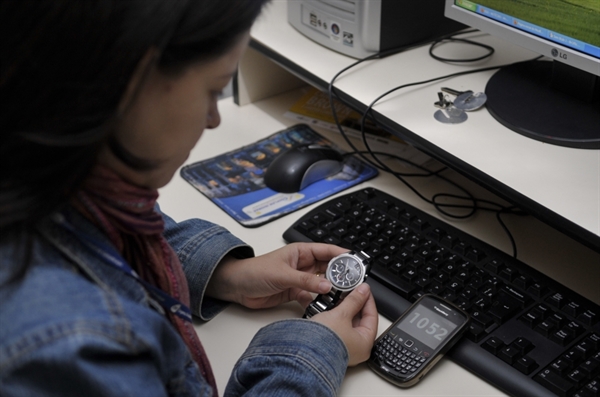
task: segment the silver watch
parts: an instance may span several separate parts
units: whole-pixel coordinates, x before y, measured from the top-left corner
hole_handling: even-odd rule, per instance
[[[303,318],[310,318],[317,314],[335,307],[345,296],[359,285],[366,280],[369,269],[370,256],[363,252],[351,251],[335,257],[329,262],[325,276],[332,284],[332,288],[329,293],[318,295],[307,307]]]

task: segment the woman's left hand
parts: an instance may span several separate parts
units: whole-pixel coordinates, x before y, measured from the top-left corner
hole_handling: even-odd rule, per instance
[[[264,255],[246,259],[236,259],[232,257],[226,257],[216,268],[207,287],[206,294],[211,297],[227,301],[239,303],[250,308],[263,308],[272,307],[286,302],[296,300],[305,308],[313,299],[312,293],[324,294],[329,292],[331,288],[331,283],[325,279],[315,276],[325,272],[328,262],[334,257],[349,250],[333,245],[314,243],[293,243]]]

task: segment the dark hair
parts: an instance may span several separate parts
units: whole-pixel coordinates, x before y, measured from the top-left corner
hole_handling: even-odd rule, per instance
[[[67,203],[94,164],[99,149],[109,139],[119,103],[138,63],[151,47],[159,50],[158,68],[163,71],[176,74],[192,63],[217,57],[231,48],[242,33],[248,31],[266,0],[101,0],[90,1],[72,0],[0,0],[0,102],[2,106],[0,117],[0,235],[28,233],[38,220],[47,216]]]
[[[112,134],[120,102],[137,66],[150,49],[157,49],[158,58],[153,62],[162,72],[176,75],[195,62],[212,60],[231,49],[241,34],[249,30],[267,0],[0,0],[0,101],[2,108],[0,115],[0,241],[14,244],[16,258],[22,265],[4,282],[9,283],[22,277],[29,267],[33,232],[35,224],[67,204],[93,166],[100,148],[107,143],[114,153],[127,164],[135,167],[139,159],[128,157],[128,152],[117,144]]]

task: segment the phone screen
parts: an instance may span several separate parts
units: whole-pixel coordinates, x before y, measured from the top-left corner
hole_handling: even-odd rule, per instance
[[[432,310],[419,303],[408,315],[405,320],[398,323],[397,328],[405,332],[408,336],[413,337],[428,347],[434,350],[448,337],[452,335],[452,331],[458,326],[433,310],[443,310],[443,308],[435,308]]]

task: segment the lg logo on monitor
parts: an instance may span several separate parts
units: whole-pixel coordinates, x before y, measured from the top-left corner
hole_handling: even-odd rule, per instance
[[[554,47],[551,51],[552,56],[555,58],[567,59],[567,54],[561,52],[555,48]]]

